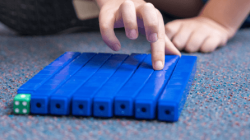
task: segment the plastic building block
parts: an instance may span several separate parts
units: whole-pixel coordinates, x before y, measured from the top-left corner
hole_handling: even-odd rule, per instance
[[[146,56],[145,54],[133,54],[127,58],[114,74],[101,88],[97,93],[94,98],[93,105],[93,115],[99,117],[112,117],[113,115],[113,101],[116,94],[119,90],[127,81],[132,75],[137,68],[141,63]],[[133,59],[136,57],[138,59]]]
[[[29,114],[30,112],[30,98],[31,100],[30,96],[31,98],[30,94],[19,94],[15,96],[13,104],[13,109],[15,114]]]
[[[50,100],[50,114],[59,115],[67,115],[70,113],[71,107],[70,109],[71,100],[73,93],[80,87],[97,71],[108,59],[112,54],[98,54],[92,58],[88,63],[73,76],[62,86],[54,93],[51,95]]]
[[[53,93],[62,85],[79,70],[93,57],[97,54],[91,53],[84,53],[82,54],[67,65],[59,72],[50,79],[51,80],[57,83],[58,84],[54,84],[46,83],[39,87],[31,96],[31,113],[38,114],[48,114],[49,112],[48,108],[49,106],[49,99],[51,94]],[[58,64],[52,63],[56,65]]]
[[[117,69],[128,56],[128,55],[115,54],[107,61],[106,62],[92,77],[84,84],[73,94],[72,103],[72,113],[73,115],[82,116],[88,116],[92,115],[92,101],[94,96],[97,92],[115,72]]]
[[[196,69],[196,57],[192,56],[184,56],[166,55],[164,70],[156,71],[152,69],[151,55],[143,54],[134,54],[130,55],[122,54],[109,54],[99,53],[101,54],[89,53],[67,52],[58,58],[47,66],[26,83],[18,89],[18,95],[14,98],[13,107],[15,114],[45,114],[61,115],[90,116],[102,117],[123,116],[133,116],[138,119],[153,119],[157,116],[158,119],[164,121],[177,121],[185,103]]]
[[[44,83],[48,80],[59,71],[66,65],[72,61],[74,59],[82,53],[76,52],[66,52],[54,61],[47,66],[37,74],[31,79],[28,81],[17,90],[18,94],[31,94],[37,89]]]
[[[145,58],[143,62],[139,67],[134,74],[128,81],[120,90],[116,95],[114,101],[114,115],[119,116],[133,116],[134,114],[134,100],[136,96],[142,88],[154,71],[152,67],[151,56],[151,54]]]
[[[137,96],[135,99],[135,118],[140,119],[154,119],[155,117],[157,101],[160,96],[172,73],[174,69],[179,58],[179,56],[178,56],[169,55],[165,57],[165,65],[163,69],[163,70],[158,71],[154,71],[154,72],[149,79]]]
[[[197,57],[195,56],[182,56],[177,64],[177,65],[171,77],[158,102],[158,119],[162,121],[177,121],[179,118],[181,112],[185,103],[190,88],[196,71],[196,63]]]

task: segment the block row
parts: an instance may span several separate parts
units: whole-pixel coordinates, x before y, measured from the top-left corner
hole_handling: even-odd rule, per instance
[[[180,115],[187,98],[191,86],[195,75],[196,69],[196,65],[197,57],[195,56],[182,56],[177,65],[173,73],[158,102],[158,119],[162,121],[177,121]]]
[[[151,55],[143,54],[133,54],[129,55],[121,54],[107,54],[101,53],[97,54],[93,53],[74,53],[77,54],[74,58],[72,57],[63,58],[64,54],[41,71],[37,74],[45,73],[51,76],[46,81],[35,88],[31,86],[30,89],[26,87],[25,92],[21,92],[25,90],[18,90],[19,95],[14,103],[14,112],[17,114],[28,114],[29,110],[33,114],[73,115],[82,116],[111,117],[115,115],[118,116],[133,116],[138,119],[154,119],[157,115],[160,120],[169,121],[176,121],[178,118],[186,99],[195,71],[196,57],[188,56],[181,56],[166,55],[164,69],[159,71],[154,71],[152,67]],[[166,96],[174,90],[171,89],[178,89],[175,93],[177,98],[171,99],[179,103],[178,106],[174,106],[173,108],[179,111],[177,114],[170,109],[166,109],[166,102],[171,103]],[[175,119],[167,119],[166,113],[167,111],[175,116]],[[55,72],[47,73],[42,71],[46,71],[50,68],[58,70]],[[63,68],[57,69],[51,66],[61,65]],[[159,112],[165,111],[164,115],[159,114]],[[21,95],[22,97],[26,93],[25,99],[22,100]],[[182,84],[181,86],[174,84],[178,84],[178,82]],[[27,95],[31,96],[27,100]],[[22,105],[25,101],[27,105]],[[163,105],[162,110],[159,105]],[[63,61],[59,63],[55,61]],[[27,82],[32,81],[33,78]],[[188,82],[185,81],[187,78]]]
[[[47,66],[32,78],[19,88],[17,92],[19,93],[23,93],[30,94],[34,92],[36,90],[43,84],[59,71],[65,66],[72,61],[81,54],[78,52],[67,52],[65,53],[59,57],[54,61]]]

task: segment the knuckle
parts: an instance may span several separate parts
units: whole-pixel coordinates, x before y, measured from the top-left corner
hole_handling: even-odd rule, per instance
[[[100,23],[100,26],[101,30],[106,31],[109,29],[109,25],[105,23]]]
[[[165,27],[165,32],[172,34],[176,33],[175,32],[174,24],[176,23],[174,23],[170,22],[166,24]]]
[[[136,22],[136,21],[131,18],[125,18],[127,19],[123,19],[123,21],[125,28],[132,28],[130,29],[134,28],[138,28]]]
[[[158,40],[156,41],[160,42],[165,43],[165,34],[159,34],[158,32]]]
[[[212,36],[218,37],[222,38],[223,36],[223,35],[220,31],[216,30],[213,30],[211,34],[212,34]]]
[[[137,19],[132,16],[128,17],[129,16],[124,16],[122,20],[123,20],[124,24],[131,25],[137,24],[136,23],[137,21],[135,20]]]
[[[145,25],[148,27],[146,28],[153,29],[158,29],[159,23],[157,21],[153,21],[147,24],[149,25]]]
[[[211,29],[211,27],[205,24],[200,24],[200,27],[199,28],[206,31],[210,31]]]
[[[208,52],[208,48],[212,46],[208,44],[211,44],[207,42],[206,42],[201,46],[200,51],[203,53],[207,53]]]
[[[190,53],[196,52],[195,51],[194,47],[191,47],[187,45],[185,48],[185,51],[189,52]]]
[[[162,17],[162,16],[161,12],[157,9],[155,9],[157,14],[157,15]]]
[[[144,4],[143,7],[146,8],[155,8],[153,4],[148,2]]]
[[[180,41],[178,40],[180,39],[174,38],[172,42],[173,42],[173,43],[178,49],[182,49],[182,45]]]
[[[197,24],[193,22],[188,22],[190,23],[186,22],[184,23],[186,24],[182,24],[186,27],[184,28],[192,29],[196,29],[201,28],[201,26],[200,28],[198,24],[197,26]]]
[[[127,4],[126,1],[124,2],[120,5],[120,9],[124,9],[125,8]]]
[[[123,21],[125,25],[127,28],[128,27],[133,27],[131,26],[135,24],[134,23],[132,19],[127,19]],[[128,26],[126,26],[126,25],[130,25]]]
[[[105,16],[103,11],[105,10],[100,10],[99,16],[99,20],[102,20]]]
[[[124,1],[121,5],[120,7],[122,8],[129,7],[133,6],[135,4],[131,1]]]
[[[125,1],[121,4],[125,4],[126,6],[126,4],[130,5],[134,3],[133,2],[128,0]]]
[[[164,58],[165,51],[161,50],[162,51],[158,50],[151,53],[153,53],[153,58],[152,56],[153,60],[160,60]]]
[[[172,29],[170,24],[166,24],[165,27],[165,31],[168,33],[173,34],[174,33],[173,28]]]
[[[156,11],[157,16],[160,20],[161,18],[164,23],[163,17],[161,13],[158,9],[155,9]]]
[[[209,46],[208,48],[205,44],[203,47],[201,47],[200,51],[204,53],[212,52],[210,51],[209,50]]]

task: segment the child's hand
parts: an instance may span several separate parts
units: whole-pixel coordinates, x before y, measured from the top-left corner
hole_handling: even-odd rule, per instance
[[[114,28],[125,27],[126,35],[129,38],[133,40],[138,37],[138,27],[145,28],[146,39],[150,42],[151,46],[153,67],[154,69],[159,70],[163,68],[164,64],[165,57],[165,53],[169,54],[173,54],[180,55],[180,52],[178,51],[167,37],[165,33],[164,24],[163,19],[161,14],[153,5],[142,0],[112,0],[100,1],[96,0],[100,8],[99,21],[101,34],[104,41],[111,49],[117,51],[122,47],[114,32]]]
[[[172,41],[175,46],[180,50],[184,50],[188,52],[194,52],[198,51],[205,52],[210,52],[214,51],[217,47],[222,46],[224,46],[230,37],[233,35],[229,33],[228,29],[227,29],[218,23],[208,18],[200,16],[197,17],[189,19],[177,20],[170,22],[165,25],[165,30],[167,35]]]

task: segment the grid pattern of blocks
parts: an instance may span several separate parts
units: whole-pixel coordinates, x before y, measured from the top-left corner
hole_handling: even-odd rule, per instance
[[[133,116],[138,119],[154,119],[157,115],[159,120],[168,121],[177,121],[187,97],[196,69],[196,56],[183,56],[165,55],[165,65],[163,70],[157,71],[152,69],[151,54],[135,54],[127,55],[123,54],[93,53],[66,52],[42,70],[25,84],[18,89],[18,94],[14,100],[14,113],[19,114],[44,114],[63,115],[90,116],[102,117],[123,116]],[[27,103],[25,107],[19,104]]]

